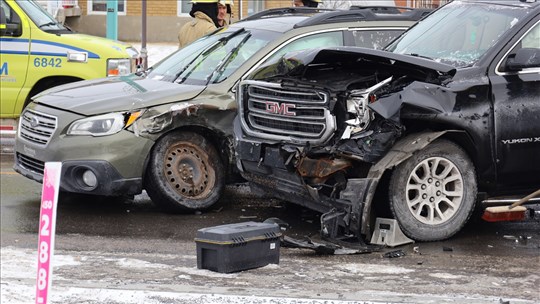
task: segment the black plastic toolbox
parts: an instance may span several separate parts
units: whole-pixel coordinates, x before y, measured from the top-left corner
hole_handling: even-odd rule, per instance
[[[281,233],[278,225],[273,223],[244,222],[244,223],[229,224],[205,228],[198,230],[196,239],[197,251],[197,267],[200,269],[206,269],[222,273],[230,273],[264,266],[270,264],[279,264],[280,240]]]

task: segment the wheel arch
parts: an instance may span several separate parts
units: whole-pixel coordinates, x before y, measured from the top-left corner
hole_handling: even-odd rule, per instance
[[[392,171],[395,167],[409,158],[416,152],[422,150],[435,140],[443,138],[451,141],[462,147],[473,163],[476,165],[477,154],[472,141],[468,134],[465,131],[459,130],[432,131],[426,130],[407,135],[396,142],[388,153],[370,168],[368,178],[373,179],[375,186],[369,194],[366,199],[362,214],[362,234],[369,235],[372,233],[372,227],[375,218],[373,201],[382,201],[388,206],[388,201],[375,199],[384,195],[384,187],[387,183]],[[377,206],[385,210],[386,206]]]
[[[222,162],[226,168],[226,180],[231,179],[236,173],[235,169],[234,152],[232,137],[230,138],[221,134],[216,131],[204,126],[194,125],[188,125],[176,128],[162,134],[155,140],[153,145],[145,159],[143,175],[143,185],[145,185],[148,168],[150,161],[150,157],[159,141],[166,136],[173,133],[188,132],[196,133],[208,139],[214,147],[220,156]]]
[[[49,88],[60,85],[78,81],[85,80],[79,77],[67,76],[49,76],[40,79],[34,84],[27,97],[24,106],[26,106],[29,101],[31,97]]]
[[[455,143],[461,147],[465,152],[477,168],[478,157],[478,153],[475,145],[472,139],[467,132],[459,130],[449,130],[444,134],[440,137],[449,140]]]
[[[225,186],[227,175],[226,164],[221,161],[222,156],[212,140],[207,133],[202,133],[195,128],[177,128],[161,134],[155,141],[146,157],[143,175],[143,187],[153,202],[165,211],[175,213],[182,213],[195,210],[205,210],[217,204]],[[173,160],[178,156],[182,160],[186,161],[185,169],[178,170],[163,169],[167,167],[166,163],[170,161],[168,167],[171,168],[177,160]],[[207,165],[211,167],[214,173],[204,174]],[[177,147],[177,144],[184,148],[170,152],[171,147]],[[203,192],[193,191],[189,189],[197,189]],[[191,182],[188,178],[194,178]]]

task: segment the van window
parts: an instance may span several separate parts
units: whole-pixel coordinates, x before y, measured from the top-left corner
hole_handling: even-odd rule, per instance
[[[70,31],[65,27],[61,24],[52,16],[39,4],[33,1],[20,1],[16,3],[18,3],[20,8],[25,11],[25,12],[32,21],[37,26],[42,30],[48,32],[55,32],[53,33],[65,32],[69,33]]]
[[[17,37],[22,35],[21,24],[20,18],[12,8],[3,0],[2,0],[0,4],[0,24],[3,24],[2,29],[0,29],[0,36],[8,36]]]

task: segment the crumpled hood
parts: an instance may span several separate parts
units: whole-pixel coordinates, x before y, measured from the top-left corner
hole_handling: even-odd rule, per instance
[[[193,98],[200,94],[206,87],[173,83],[145,78],[134,75],[129,76],[111,77],[77,82],[55,87],[45,91],[37,95],[33,98],[34,102],[52,107],[57,108],[87,116],[112,112],[125,111],[132,109],[144,108],[184,100],[188,100]]]
[[[253,73],[251,79],[258,80],[262,80],[274,77],[302,75],[310,65],[314,65],[337,61],[345,63],[349,62],[368,61],[374,63],[379,63],[388,66],[393,66],[400,69],[420,69],[430,73],[434,73],[451,77],[455,75],[456,69],[452,66],[440,63],[427,59],[384,51],[357,47],[332,47],[334,48],[315,49],[304,51],[288,53],[282,57],[263,66]]]

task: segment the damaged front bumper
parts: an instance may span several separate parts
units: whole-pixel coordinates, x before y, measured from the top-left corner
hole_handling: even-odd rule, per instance
[[[273,144],[264,143],[242,135],[236,138],[236,145],[237,161],[243,177],[250,182],[254,191],[265,193],[275,197],[295,203],[322,213],[321,220],[321,233],[323,238],[358,243],[363,243],[362,235],[366,233],[362,228],[362,220],[364,212],[365,202],[368,197],[372,197],[376,188],[376,182],[370,178],[348,179],[346,188],[339,191],[339,196],[320,194],[325,193],[330,189],[322,189],[323,184],[306,183],[305,179],[295,168],[293,163],[297,156],[295,151],[287,151],[277,143]],[[310,165],[304,164],[302,168],[307,170],[311,168],[321,174],[325,175],[346,165],[346,163],[339,163],[332,167],[324,166],[320,161]],[[242,134],[238,119],[235,122],[235,134]]]
[[[364,242],[373,233],[374,217],[372,213],[373,201],[380,180],[386,170],[395,166],[407,159],[416,151],[421,150],[434,140],[451,131],[431,132],[422,132],[406,136],[397,141],[375,164],[368,164],[368,170],[359,177],[354,177],[333,174],[351,166],[346,161],[340,158],[332,159],[310,159],[300,154],[295,150],[278,142],[263,142],[244,134],[238,118],[234,122],[237,159],[237,164],[244,178],[250,182],[253,191],[259,192],[303,206],[322,213],[321,218],[321,236],[334,242],[352,248],[367,248]],[[330,183],[324,183],[325,178],[344,179]],[[327,189],[329,184],[333,184],[335,189]]]

